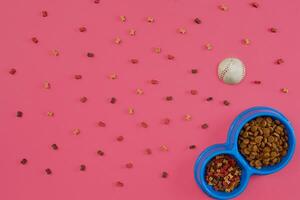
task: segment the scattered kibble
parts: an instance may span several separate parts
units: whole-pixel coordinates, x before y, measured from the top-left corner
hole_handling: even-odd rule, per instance
[[[203,129],[207,129],[208,127],[208,125],[209,124],[205,123],[201,125],[202,130]]]
[[[256,2],[251,2],[250,5],[255,8],[258,8],[259,6],[260,5]]]
[[[81,132],[79,128],[74,128],[76,129],[72,129],[74,130],[72,131],[74,135],[79,135]]]
[[[140,124],[142,128],[148,128],[148,124],[145,122],[141,122]]]
[[[197,95],[198,93],[198,91],[194,89],[193,89],[191,90],[190,91],[191,95]]]
[[[84,96],[80,98],[80,102],[82,103],[86,103],[88,99],[88,98]]]
[[[51,146],[53,150],[58,150],[58,148],[57,144],[52,144]]]
[[[117,100],[115,97],[112,97],[110,101],[111,104],[115,104]]]
[[[250,45],[251,41],[249,40],[251,39],[245,38],[242,40],[242,44],[246,45],[246,46]]]
[[[135,64],[139,63],[139,60],[138,59],[132,59],[129,61],[133,64]]]
[[[127,19],[126,16],[122,16],[124,15],[120,16],[120,21],[122,22],[126,22]]]
[[[129,29],[129,35],[131,36],[135,36],[136,34],[136,30],[134,29]]]
[[[82,79],[82,75],[76,74],[78,75],[74,75],[74,77],[77,81],[78,80]]]
[[[268,30],[272,33],[277,33],[278,31],[278,29],[274,27],[272,27]]]
[[[109,77],[111,80],[116,80],[118,78],[117,74],[113,73],[114,74],[110,74]]]
[[[227,100],[224,100],[223,103],[225,106],[229,106],[230,104],[231,103]]]
[[[166,96],[165,100],[166,98],[166,101],[172,101],[173,99],[173,97],[171,96]]]
[[[26,165],[28,162],[29,161],[25,158],[24,158],[19,162],[23,165]]]
[[[98,150],[97,153],[99,156],[104,156],[105,153],[101,150]]]
[[[253,81],[254,84],[261,84],[261,81],[257,80]]]
[[[138,88],[137,90],[136,88],[136,94],[139,95],[143,95],[144,93],[144,91],[143,90]]]
[[[82,164],[80,166],[80,171],[86,171],[86,165]]]
[[[157,47],[155,49],[154,47],[154,52],[158,54],[161,53],[161,48]]]
[[[196,145],[191,145],[190,144],[189,149],[194,150],[192,149],[196,149]]]
[[[185,122],[186,121],[190,121],[192,118],[192,116],[188,114],[185,114],[184,117]]]
[[[98,124],[99,127],[106,127],[106,123],[102,121],[99,121]]]
[[[95,53],[89,52],[87,53],[87,57],[92,58],[96,55],[93,54]]]
[[[59,51],[55,49],[56,50],[52,50],[51,53],[51,55],[58,57],[60,55]]]
[[[36,37],[32,37],[32,39],[31,39],[33,43],[37,44],[39,41]]]
[[[161,151],[164,152],[168,152],[169,150],[168,146],[166,145],[161,145],[160,148]]]
[[[167,56],[168,60],[174,60],[175,58],[173,55],[169,54]]]
[[[119,142],[121,142],[125,139],[124,138],[123,136],[119,136],[115,139]]]
[[[191,72],[193,74],[197,74],[198,73],[198,69],[192,69]]]
[[[51,84],[50,83],[46,81],[45,83],[44,81],[43,87],[46,89],[51,89]]]
[[[208,97],[207,96],[206,101],[210,102],[208,101],[213,101],[213,97]]]
[[[17,70],[15,68],[11,68],[9,71],[9,74],[13,75],[16,74]]]
[[[210,51],[210,50],[214,49],[213,48],[212,44],[208,43],[204,45],[205,49]]]
[[[130,163],[126,163],[125,166],[125,167],[129,169],[133,168],[133,163],[129,162]]]
[[[223,4],[222,4],[218,6],[219,9],[223,11],[228,11],[229,9],[227,5]]]
[[[116,184],[117,187],[124,187],[124,183],[120,181],[117,181]]]
[[[21,111],[17,111],[16,116],[20,118],[23,117],[23,112]]]
[[[162,178],[167,178],[169,176],[168,172],[164,171],[163,171],[161,175]]]
[[[282,88],[281,91],[283,93],[288,93],[289,92],[288,88]]]
[[[152,85],[156,85],[160,83],[158,82],[160,81],[154,79],[150,80],[150,82]]]
[[[47,17],[48,16],[48,12],[45,10],[44,10],[41,12],[42,16],[43,17]]]
[[[196,24],[201,24],[202,22],[199,18],[195,18],[194,21]]]
[[[278,120],[267,116],[265,117],[258,117],[252,120],[245,124],[239,135],[238,143],[239,151],[243,155],[250,165],[258,169],[268,166],[272,166],[278,163],[282,160],[282,157],[286,155],[289,147],[288,142],[288,138],[287,131],[284,125]]]
[[[145,154],[150,155],[152,154],[152,150],[150,148],[146,148],[148,149],[145,149]]]
[[[115,44],[121,44],[122,41],[120,37],[116,37],[114,40]]]
[[[83,26],[81,27],[79,27],[79,31],[82,32],[86,32],[87,30],[87,28]]]
[[[47,116],[52,117],[54,117],[54,112],[48,111],[47,114]]]
[[[153,23],[154,22],[154,18],[150,16],[147,17],[147,22],[149,23]]]
[[[95,5],[96,4],[99,4],[100,2],[100,0],[94,0]]]
[[[45,171],[47,175],[51,175],[52,174],[52,170],[50,168],[46,168],[48,169],[45,169]]]
[[[133,115],[135,112],[135,110],[131,107],[129,108],[128,109],[128,113],[129,115]]]
[[[182,27],[178,29],[178,32],[181,34],[186,34],[186,29]]]
[[[279,65],[283,64],[284,62],[285,61],[281,58],[278,59],[274,62]]]
[[[228,192],[232,192],[235,188],[239,186],[241,178],[242,172],[240,167],[237,163],[237,162],[232,156],[225,154],[221,155],[219,155],[214,157],[208,164],[206,168],[206,171],[205,178],[208,184],[212,186],[216,191]]]
[[[170,124],[171,120],[168,118],[164,118],[162,122],[164,122],[162,123],[166,125]]]

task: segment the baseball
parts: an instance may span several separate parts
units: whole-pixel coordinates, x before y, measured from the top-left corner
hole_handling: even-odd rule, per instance
[[[241,82],[245,76],[246,72],[245,66],[244,65],[242,61],[237,58],[227,58],[225,59],[219,63],[218,70],[218,76],[220,80],[227,84],[237,84]]]

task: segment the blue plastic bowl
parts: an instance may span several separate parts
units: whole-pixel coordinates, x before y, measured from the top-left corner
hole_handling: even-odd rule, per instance
[[[208,195],[213,198],[222,200],[223,199],[230,199],[236,197],[242,193],[245,189],[252,175],[265,175],[274,173],[280,170],[286,166],[289,162],[293,155],[295,150],[296,140],[293,128],[291,124],[285,116],[276,110],[272,108],[266,107],[254,107],[244,111],[238,115],[229,128],[227,142],[224,144],[216,144],[209,147],[204,150],[197,159],[194,169],[194,173],[195,179],[199,187]],[[245,158],[241,155],[238,149],[238,137],[240,132],[245,124],[255,118],[259,117],[261,116],[268,116],[278,120],[285,125],[287,132],[289,140],[288,139],[289,148],[286,155],[282,158],[281,162],[273,166],[264,167],[260,169],[257,169],[249,165]],[[210,160],[220,154],[228,154],[234,157],[238,163],[242,170],[242,173],[240,185],[231,192],[228,193],[226,192],[215,191],[212,186],[208,185],[205,179],[206,166]]]

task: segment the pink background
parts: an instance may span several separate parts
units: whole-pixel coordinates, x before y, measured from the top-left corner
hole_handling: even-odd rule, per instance
[[[292,121],[297,135],[300,129],[299,56],[300,33],[299,24],[299,1],[259,0],[260,8],[253,8],[248,4],[252,1],[228,0],[155,0],[150,1],[136,0],[100,0],[99,5],[90,0],[1,0],[0,5],[0,93],[0,200],[100,200],[136,200],[140,199],[189,200],[209,199],[197,186],[193,177],[193,166],[196,158],[208,145],[225,142],[228,127],[238,113],[251,106],[264,105],[279,109]],[[299,184],[300,170],[299,149],[298,146],[292,162],[280,172],[266,177],[253,177],[246,190],[238,199],[300,199]],[[228,86],[219,81],[216,74],[217,64],[225,57],[239,57],[247,67],[247,76],[240,85]],[[217,6],[223,3],[229,6],[228,12],[221,11]],[[250,38],[251,44],[247,47],[240,42],[244,38]],[[43,88],[44,81],[50,82],[52,87],[49,91]],[[176,31],[184,26],[188,32],[183,36]],[[156,21],[152,24],[146,23],[147,16],[153,16]],[[113,39],[119,35],[123,44],[115,45]],[[207,43],[213,44],[213,50],[209,51],[202,47]],[[129,36],[128,31],[131,27],[136,29],[136,36]],[[114,72],[118,75],[118,80],[111,80],[107,77]],[[48,53],[56,48],[61,54],[57,57]],[[281,65],[273,64],[277,58],[283,58],[285,62]],[[171,119],[170,125],[164,125],[160,122],[167,117]],[[104,129],[97,126],[97,121],[104,121],[107,125]],[[71,132],[75,128],[81,128],[81,134],[76,136]],[[144,95],[139,96],[134,92],[138,88],[144,89]],[[162,47],[161,55],[154,53],[153,47]],[[147,129],[138,126],[143,120],[150,125]],[[153,155],[144,155],[145,148],[152,148]],[[161,179],[161,171],[168,171],[168,179]],[[129,115],[126,110],[132,106],[135,110],[135,115]],[[199,26],[192,21],[197,16],[203,21]],[[164,97],[170,95],[174,97],[173,102],[165,102]],[[168,145],[169,152],[160,151],[160,145]],[[148,84],[152,78],[161,81],[158,85]],[[50,176],[45,174],[45,168],[51,168],[54,173]],[[28,164],[24,166],[19,163],[22,158],[28,158]],[[41,17],[41,10],[48,10],[49,17]],[[278,27],[278,34],[267,31],[271,27]],[[80,163],[88,167],[85,173],[79,170]],[[120,22],[119,15],[125,15],[128,20],[124,23]],[[15,116],[19,109],[25,114],[21,119]],[[193,116],[191,121],[183,120],[185,113]],[[50,148],[54,142],[60,147],[57,152]],[[102,158],[96,154],[99,148],[106,153]],[[83,80],[74,80],[74,74],[82,74]],[[79,100],[82,95],[89,98],[83,105]],[[124,182],[124,188],[114,186],[116,181]],[[85,57],[88,51],[96,53],[94,58]],[[167,53],[176,56],[174,61],[166,59]],[[128,61],[133,58],[139,59],[139,63],[134,65]],[[188,93],[192,89],[197,89],[199,93],[193,96]],[[109,99],[113,96],[117,98],[116,104],[110,104]],[[131,161],[135,167],[127,169],[124,165]],[[11,68],[16,68],[17,72],[14,76],[8,73]],[[124,142],[115,141],[118,135],[124,136]],[[84,25],[88,32],[82,33],[77,30]],[[192,68],[198,68],[199,74],[190,74]],[[288,95],[279,91],[284,87],[289,89]],[[227,107],[221,103],[226,99],[232,104]],[[33,44],[31,37],[38,37],[39,43]],[[53,118],[46,116],[49,110],[55,113]],[[209,96],[215,97],[211,103],[204,100]],[[194,151],[187,148],[192,144],[198,145]],[[200,127],[206,122],[210,127],[204,130]],[[262,81],[261,85],[252,84],[254,80]]]

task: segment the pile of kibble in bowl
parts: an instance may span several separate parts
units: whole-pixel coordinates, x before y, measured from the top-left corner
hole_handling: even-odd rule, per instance
[[[231,156],[227,154],[220,154],[222,155],[215,156],[208,164],[206,168],[206,174],[205,178],[208,184],[212,186],[216,191],[229,192],[233,191],[235,188],[239,186],[242,172],[240,167],[235,159]]]
[[[282,158],[287,154],[288,148],[288,137],[287,132],[285,127],[279,120],[275,120],[270,117],[258,117],[246,123],[241,131],[239,136],[238,143],[239,151],[252,167],[259,169],[263,167],[270,166],[274,165],[280,162]]]

